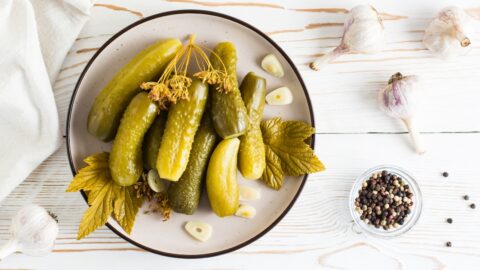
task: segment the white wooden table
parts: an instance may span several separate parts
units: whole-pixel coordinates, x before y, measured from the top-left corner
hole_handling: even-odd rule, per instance
[[[327,171],[310,177],[300,198],[285,219],[269,233],[256,242],[231,254],[207,259],[193,260],[172,259],[148,253],[126,242],[104,227],[81,241],[75,240],[77,228],[86,205],[80,195],[63,192],[72,177],[67,158],[65,144],[36,170],[0,205],[0,240],[7,240],[10,218],[20,206],[32,201],[40,204],[59,215],[61,231],[54,252],[48,256],[37,258],[16,254],[1,262],[0,269],[250,269],[267,267],[273,269],[467,269],[478,269],[480,262],[480,209],[474,210],[467,206],[474,201],[480,206],[480,105],[480,29],[473,39],[474,48],[470,54],[449,64],[433,58],[421,42],[423,31],[434,15],[444,6],[455,4],[464,8],[480,20],[480,2],[471,0],[437,0],[369,1],[383,14],[388,40],[387,48],[375,55],[352,54],[342,57],[317,74],[306,67],[314,57],[331,49],[339,42],[346,10],[360,3],[356,1],[296,0],[287,1],[253,0],[248,2],[221,0],[99,0],[92,10],[91,17],[67,57],[54,87],[63,133],[69,101],[77,78],[92,55],[114,33],[144,16],[175,9],[207,9],[238,17],[266,32],[290,55],[300,70],[307,85],[314,105],[317,130],[317,153],[327,166]],[[417,176],[424,198],[424,209],[421,219],[411,232],[391,240],[376,239],[354,232],[347,205],[349,190],[355,177],[368,168],[383,163],[391,163],[405,168]],[[393,72],[422,75],[425,85],[423,110],[418,120],[429,151],[423,156],[414,155],[402,125],[377,110],[375,99],[377,91]],[[443,170],[451,174],[447,179],[441,176]],[[445,241],[451,241],[454,247],[446,248]],[[445,222],[448,217],[454,218],[453,225]],[[470,195],[470,202],[462,199],[464,194]]]

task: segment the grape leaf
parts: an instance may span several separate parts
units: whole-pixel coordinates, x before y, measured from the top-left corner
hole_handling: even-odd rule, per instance
[[[113,215],[120,225],[127,233],[131,232],[138,210],[143,202],[143,198],[137,198],[137,195],[133,187],[124,187],[115,183],[111,177],[109,166],[109,153],[100,153],[88,157],[84,160],[87,166],[79,170],[70,184],[66,191],[69,192],[75,192],[83,189],[87,194],[89,207],[84,214],[80,223],[77,239],[82,239],[98,228],[106,224],[110,216]]]
[[[278,117],[261,122],[261,128],[266,150],[266,168],[262,176],[263,181],[269,186],[275,189],[280,189],[283,184],[284,175],[295,176],[299,176],[308,173],[313,173],[321,171],[325,169],[323,165],[309,145],[304,142],[315,132],[313,127],[301,121],[283,121]]]

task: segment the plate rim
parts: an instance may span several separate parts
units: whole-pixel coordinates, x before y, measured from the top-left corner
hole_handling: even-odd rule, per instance
[[[225,14],[207,10],[189,9],[175,10],[153,14],[132,23],[120,30],[107,40],[95,53],[89,60],[80,75],[76,83],[70,100],[67,114],[66,131],[66,147],[70,168],[73,176],[75,176],[77,171],[74,165],[70,145],[70,126],[72,113],[76,95],[84,77],[92,64],[107,46],[123,34],[141,24],[158,18],[182,14],[198,14],[212,16],[222,18],[236,23],[253,31],[268,42],[283,56],[294,72],[301,86],[307,101],[312,127],[315,128],[315,121],[312,103],[306,86],[298,69],[290,58],[280,46],[267,35],[263,32],[250,24],[237,18]],[[208,253],[196,254],[180,254],[167,252],[148,247],[134,240],[116,229],[108,221],[105,225],[118,236],[131,244],[149,252],[160,255],[174,258],[191,259],[207,258],[221,255],[229,253],[244,247],[254,242],[262,237],[272,229],[286,216],[297,200],[303,189],[309,174],[305,174],[299,187],[296,193],[291,201],[282,213],[268,226],[255,236],[232,247],[218,251]],[[314,150],[316,133],[311,135],[310,144],[311,148]],[[81,194],[87,204],[89,204],[85,193],[82,189]]]

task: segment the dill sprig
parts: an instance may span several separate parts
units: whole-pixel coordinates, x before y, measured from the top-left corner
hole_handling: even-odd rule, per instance
[[[160,192],[158,193],[154,191],[149,187],[147,179],[147,174],[145,171],[142,175],[142,177],[133,187],[136,191],[137,198],[144,198],[148,204],[148,208],[144,212],[144,214],[155,213],[160,213],[163,217],[163,221],[167,221],[172,216],[172,210],[168,203],[168,196],[166,192]]]
[[[176,104],[179,100],[188,99],[188,89],[192,83],[192,79],[187,74],[192,59],[199,71],[192,75],[207,84],[216,85],[217,91],[228,92],[234,88],[234,83],[228,74],[225,66],[219,56],[209,49],[195,43],[195,39],[196,35],[190,35],[188,44],[178,51],[172,60],[170,61],[165,70],[157,82],[145,82],[140,85],[141,89],[149,91],[149,96],[152,100],[157,101],[161,109],[166,109],[169,104]],[[222,67],[220,70],[213,67],[206,52],[210,53],[218,58]]]

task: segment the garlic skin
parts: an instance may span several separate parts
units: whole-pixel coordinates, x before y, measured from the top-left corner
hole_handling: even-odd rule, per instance
[[[374,53],[380,51],[383,47],[385,43],[385,36],[383,23],[376,9],[369,5],[360,5],[351,9],[344,23],[344,31],[341,44],[332,51],[318,58],[310,64],[310,68],[314,70],[319,70],[324,66],[332,61],[341,55],[352,52],[361,53]]]
[[[43,208],[34,204],[23,206],[12,219],[10,230],[11,238],[0,250],[0,260],[2,260],[9,255],[16,252],[21,252],[28,255],[35,256],[40,256],[48,253],[53,249],[54,243],[58,235],[59,228],[56,220]]]
[[[403,121],[411,136],[415,150],[418,154],[422,154],[426,152],[424,145],[416,126],[415,117],[418,105],[419,79],[416,75],[404,76],[400,73],[394,73],[391,77],[386,87],[379,92],[377,101],[380,109],[388,115],[394,118],[397,118]]]
[[[423,40],[424,45],[437,57],[444,60],[450,60],[455,57],[467,54],[473,46],[471,46],[471,38],[475,32],[472,19],[470,17],[464,10],[457,7],[448,7],[441,10],[435,19],[430,24],[425,31],[425,34]]]

